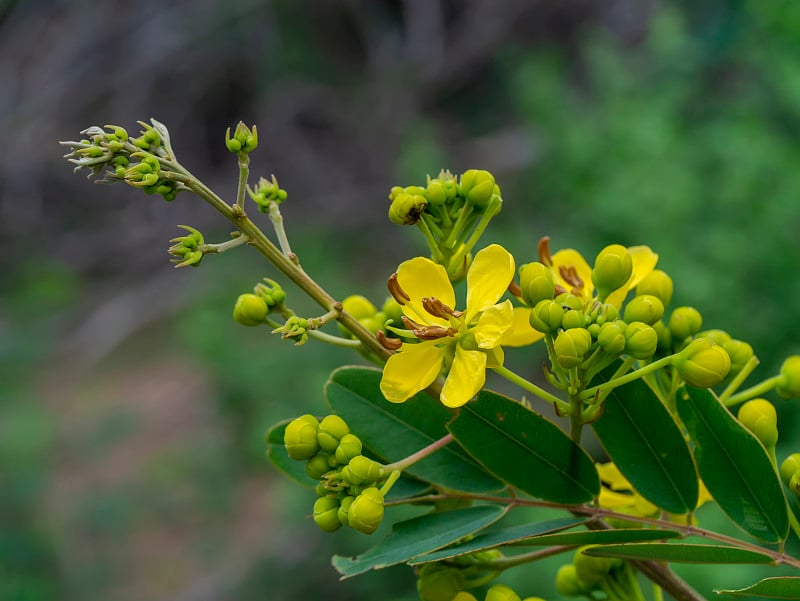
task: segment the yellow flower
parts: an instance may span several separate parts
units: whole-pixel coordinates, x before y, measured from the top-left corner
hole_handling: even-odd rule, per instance
[[[455,294],[444,267],[420,256],[402,263],[390,282],[390,289],[402,304],[405,324],[421,342],[417,343],[404,343],[398,352],[390,356],[384,368],[380,389],[388,401],[403,402],[432,383],[448,364],[449,370],[440,397],[443,404],[449,407],[458,407],[469,401],[485,384],[485,369],[502,365],[504,358],[502,344],[516,346],[532,342],[540,336],[527,324],[522,313],[514,310],[510,300],[499,303],[515,273],[514,259],[503,247],[494,244],[477,253],[467,273],[466,311],[455,311]]]

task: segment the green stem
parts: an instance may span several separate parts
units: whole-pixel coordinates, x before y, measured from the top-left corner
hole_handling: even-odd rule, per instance
[[[537,561],[541,559],[560,554],[574,549],[575,545],[561,545],[539,550],[507,557],[500,558],[483,562],[479,565],[488,569],[501,571],[531,562]]]
[[[402,471],[414,464],[444,447],[454,440],[452,434],[448,434],[420,450],[405,458],[393,463],[384,466],[384,470],[397,470]]]
[[[634,371],[608,381],[602,384],[584,390],[579,396],[583,399],[589,399],[598,394],[601,396],[615,388],[635,380],[649,373],[651,373],[663,367],[670,365],[673,357],[674,356],[670,355],[646,365]]]
[[[245,197],[249,173],[249,164],[250,160],[248,154],[244,152],[239,152],[238,157],[239,175],[236,200],[236,204],[240,209],[244,209]]]
[[[487,206],[479,221],[469,238],[464,244],[465,252],[466,253],[470,252],[485,230],[491,220],[499,211],[502,203],[495,198],[488,207]]]
[[[569,412],[570,430],[570,437],[576,444],[580,445],[582,429],[584,424],[583,417],[583,402],[578,393],[574,394],[570,394]]]
[[[441,263],[444,258],[439,248],[436,240],[427,222],[424,217],[419,219],[416,224],[423,233],[427,243],[431,251],[432,260],[435,262]]]
[[[739,387],[755,368],[759,363],[758,358],[754,355],[753,355],[731,381],[719,397],[720,401],[727,406],[727,400]]]
[[[284,224],[278,203],[273,201],[269,203],[268,215],[277,236],[281,250],[285,255],[291,258],[295,257],[291,250],[287,235],[284,228]]]
[[[763,381],[756,385],[730,397],[726,400],[725,405],[730,407],[744,401],[760,396],[775,387],[781,379],[781,375],[777,375]]]
[[[491,368],[501,376],[507,379],[521,388],[554,405],[563,416],[570,411],[570,404],[569,404],[531,382],[514,373],[504,366]]]
[[[445,248],[452,249],[461,235],[465,225],[472,213],[472,205],[468,204],[465,204],[458,213],[458,217],[443,245]]]
[[[244,244],[248,242],[248,237],[241,235],[239,235],[225,242],[213,244],[205,244],[199,247],[199,250],[205,254],[221,253]]]

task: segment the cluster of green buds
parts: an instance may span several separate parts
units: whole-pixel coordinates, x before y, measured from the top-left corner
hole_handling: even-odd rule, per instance
[[[258,283],[254,288],[252,293],[245,293],[238,297],[233,310],[233,317],[239,324],[252,327],[265,324],[269,313],[276,311],[280,312],[284,311],[284,302],[286,298],[286,293],[278,283],[268,278],[264,278],[264,283]]]
[[[463,279],[471,261],[471,251],[491,219],[499,212],[502,206],[502,199],[500,189],[491,173],[484,170],[469,169],[456,178],[449,170],[442,170],[436,178],[428,178],[426,186],[393,187],[389,195],[390,205],[388,214],[391,221],[400,225],[417,225],[423,232],[430,249],[432,260],[444,266],[452,281]]]
[[[293,459],[306,462],[305,471],[312,479],[320,481],[316,488],[317,498],[313,510],[313,520],[323,531],[334,532],[344,525],[366,534],[372,534],[381,523],[384,513],[384,497],[400,475],[396,469],[388,474],[381,464],[363,455],[363,446],[361,440],[351,432],[346,422],[334,413],[320,420],[308,413],[290,422],[285,429],[284,442],[288,455]]]
[[[780,467],[780,475],[782,480],[789,490],[793,493],[800,499],[800,453],[793,453],[786,458],[782,463]]]
[[[255,124],[252,129],[245,125],[241,120],[236,127],[232,137],[230,127],[226,129],[225,141],[226,147],[231,153],[238,154],[247,154],[256,148],[258,144],[258,134]]]
[[[445,585],[440,593],[431,587],[431,590],[423,589],[419,589],[421,601],[478,601],[478,598],[468,592],[461,590],[449,596],[447,585],[444,580],[440,583]],[[545,601],[540,597],[527,597],[523,600],[513,589],[505,585],[494,585],[488,589],[483,601]],[[418,583],[418,590],[423,577],[421,573]]]
[[[174,238],[170,240],[173,244],[167,251],[176,258],[171,261],[176,263],[175,267],[178,268],[190,265],[198,267],[204,256],[203,248],[205,244],[204,238],[201,232],[191,226],[179,225],[179,227],[189,232],[187,235]]]
[[[370,333],[377,334],[380,330],[390,337],[395,335],[389,330],[384,330],[387,324],[402,328],[402,309],[398,302],[391,296],[387,297],[380,310],[368,299],[361,295],[350,295],[342,301],[343,310],[350,314],[364,326]],[[350,338],[354,337],[343,325],[339,324],[339,328],[342,335]]]
[[[247,193],[257,206],[260,213],[268,213],[271,205],[278,205],[287,199],[287,192],[279,186],[276,178],[273,174],[270,180],[261,177],[254,189],[247,187]]]
[[[572,563],[563,565],[559,569],[556,576],[556,586],[559,593],[567,597],[585,597],[593,600],[595,592],[606,592],[613,591],[615,599],[622,601],[629,599],[641,599],[641,593],[634,579],[628,578],[624,571],[631,569],[623,561],[615,558],[594,557],[583,553],[590,546],[585,546],[576,550]]]

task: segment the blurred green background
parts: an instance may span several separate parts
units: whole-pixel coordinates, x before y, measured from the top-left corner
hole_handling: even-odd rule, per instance
[[[800,352],[800,10],[797,1],[723,0],[666,2],[631,0],[327,0],[120,2],[0,0],[0,298],[0,601],[84,600],[416,599],[411,570],[393,570],[339,583],[328,559],[333,552],[354,554],[371,543],[361,536],[323,536],[308,518],[312,501],[263,460],[263,431],[274,421],[308,411],[325,412],[320,390],[331,368],[358,358],[312,344],[296,349],[261,330],[238,328],[229,317],[235,297],[272,272],[246,249],[210,259],[198,270],[173,271],[165,251],[178,223],[194,225],[212,239],[224,239],[227,231],[212,210],[184,195],[171,205],[123,187],[91,186],[62,160],[58,140],[75,139],[87,125],[113,123],[135,130],[135,120],[155,117],[168,125],[180,160],[224,196],[235,193],[236,164],[223,146],[224,129],[241,119],[258,125],[262,144],[252,156],[253,176],[275,174],[290,196],[283,210],[293,245],[307,270],[339,298],[357,291],[382,301],[385,280],[400,261],[424,249],[414,231],[390,226],[386,214],[390,185],[420,183],[441,169],[489,168],[502,186],[506,205],[484,241],[501,241],[523,262],[534,258],[537,239],[550,234],[553,248],[576,247],[590,257],[606,243],[650,244],[676,282],[675,303],[698,306],[708,327],[721,327],[752,343],[762,362],[755,379],[773,374],[787,354]],[[701,591],[749,584],[765,573],[741,567],[684,571]],[[523,595],[556,598],[552,582],[560,560],[507,574]],[[796,402],[778,401],[782,429],[778,457],[800,450]],[[515,365],[534,375],[540,358],[514,357]],[[723,529],[726,522],[709,507],[706,517]]]

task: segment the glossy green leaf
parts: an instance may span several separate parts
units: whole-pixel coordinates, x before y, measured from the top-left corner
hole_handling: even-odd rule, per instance
[[[385,462],[397,461],[429,445],[447,434],[446,423],[454,417],[442,404],[421,392],[404,403],[397,404],[386,401],[380,391],[381,370],[359,367],[343,367],[334,371],[325,388],[326,399],[330,407],[345,420],[366,446]],[[471,492],[490,492],[499,490],[505,486],[464,453],[457,444],[452,443],[407,469],[409,473],[423,480],[456,490]]]
[[[672,513],[683,514],[695,509],[698,501],[699,489],[697,472],[687,444],[675,420],[648,385],[641,380],[636,380],[612,390],[605,401],[602,416],[593,425],[594,430],[608,454],[619,470],[639,494],[656,506]],[[610,376],[617,366],[613,365],[610,373],[602,374]]]
[[[595,545],[617,543],[628,543],[652,541],[675,538],[682,536],[680,532],[671,530],[643,529],[631,528],[629,529],[610,529],[557,533],[534,537],[521,543],[527,545],[545,546],[554,545]]]
[[[479,393],[477,401],[463,405],[458,416],[448,427],[458,441],[468,453],[495,475],[527,494],[553,502],[575,504],[589,501],[599,494],[600,482],[593,461],[580,446],[576,445],[558,426],[514,400],[490,391],[483,390]]]
[[[727,515],[738,525],[753,536],[771,542],[783,540],[787,536],[789,525],[786,501],[780,481],[764,448],[752,434],[740,424],[709,390],[687,386],[685,391],[679,391],[677,401],[679,414],[695,444],[693,451],[701,477],[714,499]]]
[[[361,555],[351,558],[335,555],[331,563],[344,579],[375,569],[379,569],[405,562],[420,555],[435,551],[453,543],[466,536],[476,533],[499,519],[505,512],[504,508],[492,505],[480,505],[451,511],[430,513],[412,519],[394,524],[391,533],[381,542]]]
[[[714,590],[717,594],[725,596],[744,597],[750,597],[754,596],[767,598],[793,600],[800,599],[800,577],[771,577],[763,580],[748,587],[735,590]]]
[[[508,544],[518,543],[545,533],[555,532],[576,526],[586,522],[587,518],[564,517],[535,523],[524,524],[501,528],[487,529],[468,541],[417,557],[408,562],[411,566],[459,556]]]
[[[594,556],[615,557],[623,559],[644,560],[652,560],[670,562],[712,564],[769,564],[772,560],[770,556],[753,551],[728,546],[679,543],[629,543],[631,544],[608,545],[594,547],[584,550],[585,554]]]
[[[298,461],[290,458],[283,443],[284,433],[287,425],[294,418],[290,418],[273,425],[267,432],[265,436],[267,447],[266,455],[276,468],[296,482],[308,488],[314,488],[317,482],[308,476],[305,471],[305,461]]]

